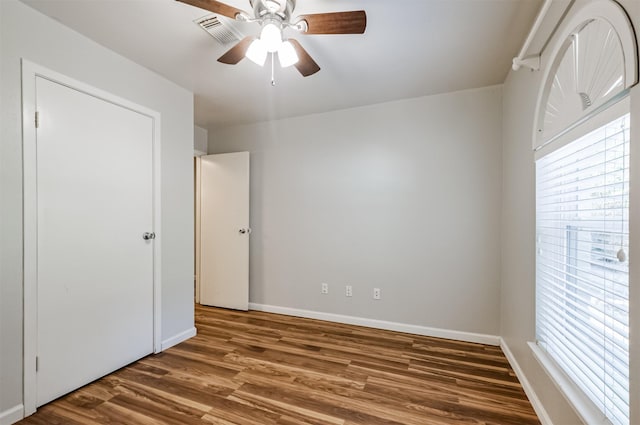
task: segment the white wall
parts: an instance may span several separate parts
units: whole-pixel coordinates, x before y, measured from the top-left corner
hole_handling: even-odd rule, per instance
[[[573,410],[558,391],[534,358],[526,342],[535,340],[535,191],[534,156],[531,148],[535,105],[540,88],[542,72],[533,72],[524,69],[509,74],[504,85],[503,127],[502,256],[501,321],[500,333],[553,422],[559,425],[568,425],[582,423]],[[640,3],[636,0],[619,1],[630,16],[637,29],[640,23]],[[636,87],[632,91],[632,119],[636,121],[640,109],[633,106],[640,101],[640,88]],[[636,299],[635,306],[640,308],[634,283],[638,283],[634,273],[635,262],[630,260],[632,297]],[[548,66],[550,49],[542,57],[543,67]],[[638,401],[637,384],[633,383],[636,387],[632,401]],[[632,374],[632,381],[640,380],[636,367],[636,372]],[[638,358],[638,348],[634,348],[631,359]],[[634,217],[639,217],[632,212],[631,230],[635,228]],[[632,148],[638,140],[632,131]],[[631,192],[631,209],[637,200]],[[632,181],[631,187],[637,186],[638,179]],[[637,318],[640,312],[632,307],[633,311]],[[638,409],[635,402],[632,409]],[[638,346],[637,339],[634,344]]]
[[[193,327],[193,212],[190,207],[193,203],[193,103],[192,94],[146,69],[110,51],[49,18],[14,0],[1,0],[0,5],[1,56],[0,153],[0,300],[0,413],[22,403],[22,196],[21,81],[20,58],[26,59],[157,111],[161,113],[162,163],[162,220],[159,231],[163,239],[162,266],[162,340],[168,339]]]
[[[208,131],[203,128],[198,126],[194,126],[194,150],[200,152],[206,153],[208,148]]]
[[[219,130],[209,132],[209,153],[251,151],[251,202],[250,301],[256,303],[361,317],[437,328],[497,335],[499,327],[501,132],[501,86],[439,95]],[[382,301],[372,300],[373,287],[382,288]],[[330,283],[330,294],[320,295],[320,282]],[[353,285],[353,298],[344,297],[344,285]]]

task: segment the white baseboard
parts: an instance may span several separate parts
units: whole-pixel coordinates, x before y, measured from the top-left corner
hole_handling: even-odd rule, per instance
[[[515,357],[504,340],[501,338],[500,346],[509,362],[522,386],[524,391],[528,398],[542,425],[553,425],[553,423],[547,412],[527,378],[517,361]]]
[[[339,323],[348,324],[407,333],[425,336],[435,337],[498,346],[500,345],[500,337],[491,335],[435,328],[365,318],[328,313],[284,307],[253,303],[249,303],[249,309],[253,310],[299,317],[315,319]]]
[[[23,419],[24,415],[24,406],[21,404],[13,407],[4,411],[0,412],[0,425],[10,425],[15,423]]]
[[[197,332],[196,327],[191,328],[186,330],[180,333],[161,342],[161,352],[184,341],[195,336]]]

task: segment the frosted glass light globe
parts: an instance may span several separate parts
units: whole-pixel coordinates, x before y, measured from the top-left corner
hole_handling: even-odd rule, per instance
[[[278,56],[281,67],[285,68],[289,66],[293,65],[298,62],[299,59],[294,47],[289,41],[284,41],[281,45],[278,51]]]
[[[245,57],[246,57],[255,63],[260,66],[264,66],[266,59],[267,55],[267,51],[263,42],[259,39],[255,39],[250,45],[246,52]]]
[[[268,52],[275,52],[279,49],[282,42],[282,36],[280,28],[276,25],[272,23],[267,23],[263,28],[261,32],[260,39],[264,44]]]

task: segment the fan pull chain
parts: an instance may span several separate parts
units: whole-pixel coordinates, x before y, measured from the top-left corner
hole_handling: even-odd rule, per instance
[[[276,84],[275,81],[275,68],[274,64],[275,60],[275,53],[271,53],[271,84],[274,88]]]

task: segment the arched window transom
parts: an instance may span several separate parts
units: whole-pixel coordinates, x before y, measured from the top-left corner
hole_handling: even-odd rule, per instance
[[[631,25],[624,11],[612,0],[599,0],[591,3],[576,13],[566,25],[558,40],[561,40],[552,52],[550,64],[546,70],[543,86],[538,101],[536,124],[534,136],[534,150],[550,142],[589,116],[637,82],[637,48]]]

